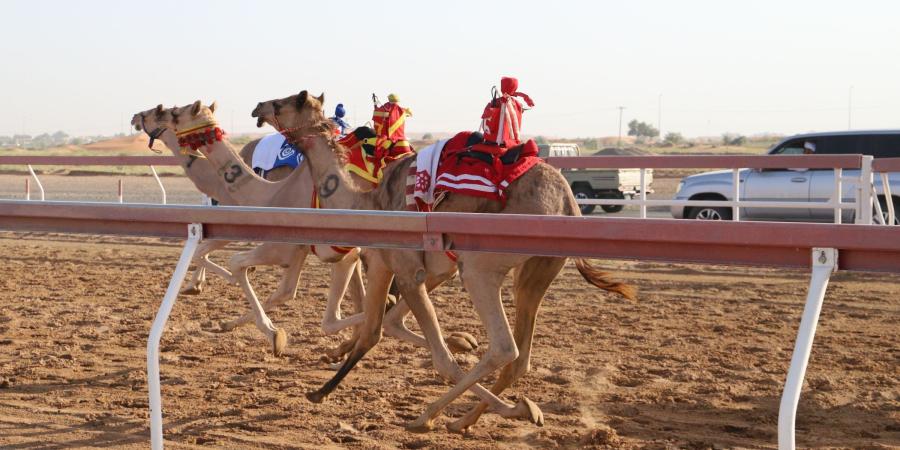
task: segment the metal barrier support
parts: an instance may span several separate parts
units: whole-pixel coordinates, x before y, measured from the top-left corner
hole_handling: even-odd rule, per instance
[[[44,189],[32,166],[30,164],[27,166],[31,175],[35,181],[39,189],[40,193],[40,200],[43,201],[45,200],[45,194]],[[29,198],[30,200],[30,196],[29,194]]]
[[[151,449],[156,450],[163,450],[162,410],[160,386],[159,351],[160,340],[166,323],[185,277],[191,261],[198,245],[202,238],[202,225],[197,223],[188,225],[187,240],[167,289],[166,293],[152,326],[148,340],[147,349],[147,361],[151,440]]]
[[[167,204],[167,193],[155,168],[152,164],[149,167],[161,191],[162,198],[160,202],[164,205]]]
[[[828,283],[831,275],[837,268],[838,251],[833,248],[813,248],[812,253],[812,273],[806,302],[799,327],[794,349],[780,404],[778,424],[778,447],[782,450],[795,450],[795,419],[803,382],[811,351],[818,321]]]
[[[117,197],[118,203],[123,204],[124,202],[124,189],[123,180],[120,178],[118,181]]]

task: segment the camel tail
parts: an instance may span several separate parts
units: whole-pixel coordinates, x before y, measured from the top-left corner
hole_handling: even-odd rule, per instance
[[[586,281],[595,286],[607,291],[616,293],[630,300],[636,300],[637,291],[635,287],[625,283],[610,280],[610,275],[589,264],[585,258],[577,258],[575,262],[576,267],[579,272]]]

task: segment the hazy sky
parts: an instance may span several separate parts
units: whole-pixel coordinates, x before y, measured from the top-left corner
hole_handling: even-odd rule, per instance
[[[0,6],[0,135],[62,130],[72,134],[110,134],[125,130],[133,113],[159,104],[180,105],[197,100],[218,101],[220,122],[232,132],[256,131],[250,112],[258,101],[290,95],[306,88],[315,93],[324,91],[329,109],[338,101],[345,102],[356,125],[370,118],[372,91],[383,99],[392,91],[414,112],[407,131],[457,131],[475,128],[492,87],[503,74],[519,78],[521,90],[531,95],[537,106],[524,118],[525,133],[563,137],[616,135],[619,105],[625,106],[624,121],[635,118],[656,124],[660,93],[662,97],[662,129],[694,136],[730,132],[751,133],[847,129],[848,95],[852,85],[852,128],[900,128],[900,2],[886,1],[689,1],[569,2],[565,1],[473,2],[376,1],[308,2],[286,1],[5,1]]]

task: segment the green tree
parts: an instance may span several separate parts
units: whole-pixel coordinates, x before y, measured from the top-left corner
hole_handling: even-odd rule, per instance
[[[538,136],[534,138],[534,139],[537,144],[547,144],[548,142],[546,138],[542,136]]]
[[[629,130],[628,133],[629,136],[634,136],[639,138],[643,137],[650,138],[654,138],[659,136],[659,130],[649,124],[645,122],[641,122],[635,119],[634,119],[628,123]]]
[[[422,140],[433,140],[434,138],[432,134],[433,133],[426,133],[422,136]]]
[[[676,132],[669,132],[665,135],[664,142],[674,145],[678,145],[684,142],[684,137],[680,133]]]

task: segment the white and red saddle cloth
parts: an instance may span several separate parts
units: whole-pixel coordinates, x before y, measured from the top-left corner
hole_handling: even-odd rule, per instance
[[[411,164],[407,178],[407,186],[406,199],[407,209],[415,211],[431,211],[440,201],[447,192],[480,197],[502,202],[506,200],[505,192],[508,186],[534,166],[542,161],[538,156],[538,147],[534,141],[530,140],[523,144],[508,148],[485,142],[481,133],[461,132],[450,139],[440,141],[419,151],[415,161]]]

